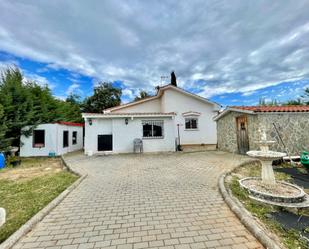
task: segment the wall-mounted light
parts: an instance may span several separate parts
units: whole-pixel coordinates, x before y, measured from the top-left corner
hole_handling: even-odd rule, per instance
[[[125,124],[128,125],[128,120],[129,122],[128,118],[125,118]]]
[[[90,117],[88,120],[89,125],[91,126],[92,124],[92,119]]]

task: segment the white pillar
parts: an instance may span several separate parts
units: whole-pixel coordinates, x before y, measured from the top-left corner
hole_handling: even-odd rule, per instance
[[[271,185],[275,185],[276,183],[273,169],[272,165],[272,161],[262,161],[262,181],[264,184]]]

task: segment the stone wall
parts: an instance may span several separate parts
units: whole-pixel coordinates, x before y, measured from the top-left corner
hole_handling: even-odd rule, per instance
[[[244,113],[232,112],[231,112],[226,115],[217,121],[217,129],[218,145],[218,149],[221,150],[236,153],[238,153],[237,136],[236,118],[244,115]],[[248,122],[248,126],[249,146],[250,144],[250,133],[253,137],[254,135],[254,131],[258,125],[256,119],[257,121],[257,119],[256,115],[249,115],[245,114],[247,117]]]
[[[265,127],[267,131],[267,138],[277,142],[269,147],[272,150],[283,152],[285,150],[274,128],[273,123],[276,123],[280,134],[289,151],[293,155],[299,155],[301,151],[305,150],[309,151],[309,113],[279,113],[275,114],[262,113],[258,114],[246,114],[248,121],[248,128],[249,146],[250,150],[255,150],[259,149],[259,145],[257,143],[260,139],[260,135],[258,131],[261,126]],[[236,123],[236,117],[244,115],[243,113],[231,112],[226,115],[217,121],[217,126],[218,148],[220,150],[238,153]]]
[[[270,114],[264,113],[266,114],[259,114],[259,120],[260,124],[265,125],[267,132],[267,137],[278,142],[269,148],[273,150],[278,151],[283,151],[285,150],[274,128],[273,123],[275,123],[281,136],[291,155],[298,155],[304,150],[309,151],[309,113],[286,113]]]

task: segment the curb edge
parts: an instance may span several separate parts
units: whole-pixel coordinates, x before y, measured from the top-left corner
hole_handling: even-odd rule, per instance
[[[13,247],[22,237],[32,230],[32,228],[40,222],[47,215],[64,200],[66,196],[76,188],[87,176],[88,175],[83,175],[69,167],[66,163],[62,156],[60,157],[61,161],[68,171],[80,176],[80,177],[54,199],[50,202],[42,209],[31,218],[16,231],[10,236],[0,245],[0,249],[9,249]]]
[[[282,249],[282,247],[276,242],[267,235],[267,231],[258,224],[255,219],[249,211],[244,207],[240,201],[233,196],[230,191],[226,189],[225,184],[225,178],[233,172],[236,168],[245,166],[249,163],[255,163],[260,162],[257,160],[248,160],[243,162],[227,172],[221,175],[219,179],[218,186],[221,194],[224,200],[231,210],[238,218],[240,221],[252,234],[265,248],[278,249]]]

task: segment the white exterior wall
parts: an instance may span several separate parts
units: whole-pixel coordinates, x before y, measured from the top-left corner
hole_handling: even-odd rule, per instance
[[[208,104],[193,97],[184,94],[172,89],[166,89],[161,99],[162,112],[176,112],[175,122],[175,126],[180,123],[180,136],[181,144],[217,144],[217,137],[216,122],[212,118],[216,115],[215,106],[212,104]],[[189,111],[202,113],[198,117],[198,130],[185,130],[185,118],[182,114]],[[175,135],[177,138],[177,128]]]
[[[58,138],[57,145],[57,155],[62,155],[66,153],[78,150],[81,150],[83,147],[83,127],[77,126],[73,126],[57,124],[57,140]],[[64,148],[63,147],[63,131],[67,131],[65,130],[69,131],[69,146]],[[77,142],[74,146],[72,143],[73,131],[77,131]]]
[[[79,150],[83,148],[83,128],[79,126],[70,126],[58,124],[41,124],[34,129],[39,130],[45,130],[45,146],[41,148],[33,148],[33,136],[25,137],[27,136],[21,136],[20,156],[24,157],[41,156],[48,156],[50,152],[54,152],[58,156],[72,151]],[[69,130],[69,146],[63,149],[63,130]],[[73,145],[72,142],[72,135],[73,131],[77,131],[77,144]]]
[[[175,140],[174,119],[165,117],[151,118],[147,117],[143,118],[138,118],[136,117],[132,119],[130,118],[127,126],[125,123],[125,118],[102,119],[96,118],[92,118],[92,125],[89,125],[87,121],[85,124],[85,153],[90,154],[105,153],[97,150],[98,135],[113,134],[113,153],[133,153],[133,140],[137,138],[143,139],[143,147],[145,152],[173,151],[175,151]],[[144,139],[142,137],[142,120],[164,120],[164,138],[150,138]]]
[[[121,113],[125,112],[125,113],[144,112],[161,112],[161,106],[160,99],[155,99],[146,102],[119,109],[120,110],[111,111],[114,113]]]
[[[112,134],[112,119],[97,119],[93,118],[92,121],[92,125],[89,125],[89,122],[85,121],[85,141],[84,148],[85,154],[94,154],[98,152],[97,150],[98,136],[99,135],[108,135]]]

